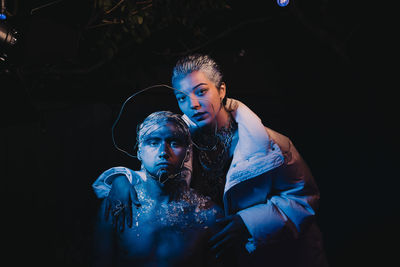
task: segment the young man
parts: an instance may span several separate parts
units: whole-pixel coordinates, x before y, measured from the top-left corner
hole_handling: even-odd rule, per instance
[[[185,171],[184,163],[190,159],[191,147],[190,133],[187,126],[180,115],[165,111],[150,114],[140,126],[137,134],[138,148],[137,155],[142,164],[141,171],[134,171],[124,167],[114,167],[104,172],[93,185],[95,192],[102,192],[104,187],[109,187],[113,180],[125,177],[134,182],[138,200],[141,205],[139,209],[134,206],[125,206],[121,203],[110,203],[104,200],[100,208],[95,234],[94,255],[94,266],[184,266],[209,266],[215,264],[213,257],[209,257],[206,242],[211,235],[214,223],[217,217],[222,215],[221,210],[211,203],[210,199],[198,194],[188,187]],[[117,219],[127,212],[132,216],[131,226],[123,231],[115,229],[113,221],[104,216],[110,209],[112,217]]]

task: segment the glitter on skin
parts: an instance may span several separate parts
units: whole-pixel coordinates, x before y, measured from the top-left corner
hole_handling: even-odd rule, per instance
[[[177,266],[176,263],[198,254],[201,249],[205,250],[204,238],[209,235],[215,224],[216,219],[223,216],[222,210],[217,206],[213,205],[209,198],[201,196],[194,191],[190,189],[184,192],[179,199],[170,201],[170,197],[163,193],[163,184],[152,178],[139,181],[135,186],[141,206],[140,208],[132,207],[133,214],[133,227],[125,229],[123,233],[118,233],[119,254],[122,261],[133,262],[141,266],[141,261],[146,267],[148,263],[161,264],[169,262],[168,266]]]

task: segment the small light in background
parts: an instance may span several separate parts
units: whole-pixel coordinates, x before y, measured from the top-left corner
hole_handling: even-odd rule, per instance
[[[12,28],[4,22],[0,20],[0,74],[5,73],[7,74],[10,73],[9,67],[10,67],[8,54],[11,53],[16,53],[12,51],[15,48],[18,41],[18,33],[16,29]]]
[[[289,0],[277,0],[277,4],[282,7],[287,6],[289,4]]]
[[[17,30],[10,27],[6,24],[2,23],[0,23],[0,45],[1,47],[4,43],[5,44],[9,46],[14,46],[17,42],[18,38],[17,37],[18,34]]]
[[[0,5],[0,20],[6,20],[7,18],[6,13],[6,9],[5,0],[1,0]]]

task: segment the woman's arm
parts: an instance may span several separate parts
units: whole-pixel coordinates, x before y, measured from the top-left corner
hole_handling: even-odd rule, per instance
[[[134,185],[138,183],[140,178],[130,169],[123,167],[114,167],[102,173],[93,184],[93,188],[96,194],[100,198],[106,198],[105,201],[104,215],[106,221],[110,217],[114,226],[121,231],[123,231],[125,227],[125,222],[130,227],[132,227],[132,205],[139,207],[141,206]]]
[[[104,198],[108,196],[112,187],[113,182],[115,178],[121,176],[126,177],[127,181],[132,184],[136,184],[138,182],[138,178],[134,173],[133,171],[125,167],[113,167],[103,172],[95,181],[92,185],[94,191],[98,198]]]

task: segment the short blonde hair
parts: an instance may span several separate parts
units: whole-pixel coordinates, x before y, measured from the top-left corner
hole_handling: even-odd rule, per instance
[[[216,86],[219,89],[222,83],[223,77],[220,67],[210,56],[201,54],[193,54],[184,57],[178,60],[173,70],[172,77],[172,85],[174,85],[176,81],[195,71],[202,71],[210,81],[212,81]]]
[[[170,111],[158,111],[154,112],[147,116],[137,129],[137,145],[140,147],[145,137],[146,136],[151,133],[152,129],[154,129],[154,126],[161,125],[163,123],[170,122],[175,124],[180,132],[185,136],[185,145],[190,146],[191,142],[190,132],[187,125],[179,114],[174,113]]]

